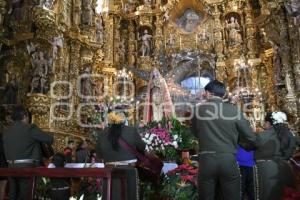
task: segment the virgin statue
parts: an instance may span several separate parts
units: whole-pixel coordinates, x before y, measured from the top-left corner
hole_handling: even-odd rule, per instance
[[[170,94],[165,80],[160,73],[155,67],[150,74],[150,79],[147,88],[147,92],[146,103],[144,113],[144,122],[148,123],[154,121],[159,121],[163,119],[164,118],[169,118],[173,116],[174,114],[174,109]]]
[[[240,26],[237,20],[233,17],[231,17],[229,23],[227,20],[226,23],[226,28],[228,32],[228,39],[229,45],[234,45],[242,43],[242,39],[240,31]]]

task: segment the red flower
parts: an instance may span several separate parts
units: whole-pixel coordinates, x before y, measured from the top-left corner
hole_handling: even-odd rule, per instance
[[[181,175],[181,178],[182,180],[192,182],[193,180],[193,176],[191,175]]]

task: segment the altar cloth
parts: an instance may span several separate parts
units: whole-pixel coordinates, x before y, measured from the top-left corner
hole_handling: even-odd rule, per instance
[[[67,168],[103,168],[105,167],[104,163],[66,163],[64,167]],[[167,173],[169,171],[174,169],[178,167],[179,166],[175,163],[164,162],[164,164],[162,170],[163,173]],[[48,168],[55,168],[54,164],[52,163],[51,162],[48,166]]]

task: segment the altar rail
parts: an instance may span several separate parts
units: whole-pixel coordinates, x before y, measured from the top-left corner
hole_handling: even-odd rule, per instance
[[[112,195],[111,191],[112,177],[121,179],[121,196],[122,200],[125,200],[126,176],[125,170],[108,167],[99,169],[100,168],[86,168],[82,169],[74,168],[48,168],[40,167],[38,168],[0,168],[0,175],[8,177],[27,177],[31,179],[31,189],[28,195],[28,199],[32,199],[34,194],[35,186],[35,181],[36,177],[40,177],[63,178],[86,177],[93,177],[102,178],[107,180],[107,200],[111,200]]]

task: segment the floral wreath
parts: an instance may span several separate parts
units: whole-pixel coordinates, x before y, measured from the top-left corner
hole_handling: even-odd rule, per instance
[[[271,118],[272,118],[274,126],[276,124],[282,123],[286,123],[287,121],[287,116],[284,112],[278,111],[274,112],[272,112]]]
[[[108,115],[108,123],[111,124],[119,124],[124,123],[125,119],[123,114],[122,116],[122,113],[110,112]]]

